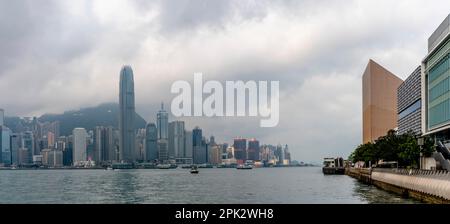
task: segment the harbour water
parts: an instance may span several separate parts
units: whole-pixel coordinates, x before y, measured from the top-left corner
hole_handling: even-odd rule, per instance
[[[189,173],[189,169],[180,169],[160,170],[156,169],[146,170],[9,170],[0,170],[0,203],[31,203],[35,204],[48,203],[159,203],[165,204],[176,203],[200,203],[213,204],[228,203],[234,204],[261,203],[281,203],[285,204],[300,203],[323,203],[327,204],[348,203],[419,203],[412,199],[406,199],[365,184],[361,183],[350,177],[342,175],[323,176],[320,167],[297,167],[293,168],[265,168],[248,170],[226,169],[200,169],[200,174],[194,175]]]

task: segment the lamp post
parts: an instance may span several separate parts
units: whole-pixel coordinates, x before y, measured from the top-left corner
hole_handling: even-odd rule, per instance
[[[420,148],[419,166],[419,169],[422,169],[423,163],[423,155],[422,150],[423,152],[424,139],[425,138],[421,137],[419,138],[418,139],[418,144]]]

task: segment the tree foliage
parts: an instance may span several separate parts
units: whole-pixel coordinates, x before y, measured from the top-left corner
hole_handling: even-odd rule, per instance
[[[398,136],[394,130],[390,130],[386,135],[379,138],[373,143],[370,142],[365,144],[359,145],[350,156],[349,159],[354,162],[363,161],[367,164],[370,162],[375,165],[379,160],[390,161],[396,161],[400,167],[413,167],[417,168],[419,165],[420,153],[426,156],[430,156],[434,150],[434,143],[431,138],[425,137],[423,146],[419,147],[417,138],[412,131]]]

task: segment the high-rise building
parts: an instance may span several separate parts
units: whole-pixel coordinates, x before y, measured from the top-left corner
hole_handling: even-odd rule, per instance
[[[59,137],[58,137],[56,141],[55,146],[54,148],[60,150],[60,151],[64,151],[65,147],[66,149],[67,142],[67,138],[65,136],[61,136]]]
[[[214,144],[212,145],[209,145],[208,154],[209,155],[208,162],[210,164],[214,164],[216,165],[222,163],[222,149],[220,145]],[[210,143],[211,144],[211,140]]]
[[[234,154],[235,158],[238,162],[240,164],[245,162],[246,159],[247,161],[247,150],[246,152],[247,146],[247,140],[244,138],[236,138],[235,137],[233,146],[234,148]]]
[[[27,150],[27,154],[26,158],[24,157],[21,158],[23,159],[22,161],[26,160],[28,164],[29,163],[31,165],[35,150],[35,141],[33,132],[29,131],[28,131],[24,133],[23,140],[23,147]]]
[[[106,150],[102,152],[102,156],[105,162],[106,161],[110,161],[108,162],[116,161],[117,159],[116,146],[114,132],[115,134],[115,129],[111,126],[107,127],[106,126],[105,141],[105,145],[106,143],[105,149]]]
[[[157,142],[158,138],[157,128],[155,124],[153,123],[148,123],[146,126],[145,155],[145,160],[148,161],[152,162],[158,159],[158,146]]]
[[[94,129],[93,143],[94,145],[94,155],[93,160],[97,162],[99,162],[103,161],[102,154],[104,150],[105,152],[105,128],[101,126],[96,126]]]
[[[22,144],[22,135],[20,134],[15,133],[13,134],[12,134],[10,139],[11,149],[11,162],[12,164],[19,165],[19,149],[23,147]]]
[[[4,110],[2,109],[0,109],[0,126],[4,126]]]
[[[119,150],[120,144],[119,137],[120,139],[120,131],[118,129],[113,131],[114,147],[114,156],[113,154],[114,158],[114,161],[120,161],[120,154]]]
[[[164,105],[162,102],[161,106],[161,110],[157,113],[157,121],[158,135],[158,139],[168,139],[168,114],[164,109]]]
[[[206,163],[208,158],[207,155],[207,149],[206,142],[203,137],[201,128],[197,127],[193,130],[192,134],[193,140],[193,163],[196,164],[202,164]]]
[[[438,140],[446,140],[450,139],[450,71],[450,15],[449,15],[432,34],[428,40],[428,54],[422,62],[422,72],[421,76],[422,84],[422,91],[421,95],[422,99],[422,131],[424,135],[430,135]]]
[[[113,131],[114,131],[113,127],[109,127],[97,126],[94,131],[94,140],[93,138],[94,146],[94,155],[93,160],[97,162],[97,163],[109,161],[113,161],[115,160],[114,151],[114,142]]]
[[[412,131],[417,135],[421,135],[421,65],[414,70],[414,72],[398,87],[397,98],[398,104],[397,108],[398,118],[397,125],[398,123],[398,134],[403,134]]]
[[[59,121],[55,121],[50,124],[51,126],[51,128],[50,133],[51,131],[54,135],[55,139],[59,137],[60,137],[60,123]]]
[[[53,148],[55,143],[55,134],[52,132],[48,132],[47,135],[47,144],[48,148]]]
[[[193,132],[191,131],[185,131],[185,149],[183,157],[186,158],[190,158],[192,161],[193,153]]]
[[[158,160],[163,163],[168,161],[169,160],[168,149],[168,139],[159,139],[157,140],[158,156]]]
[[[203,137],[200,146],[194,147],[194,157],[193,159],[195,164],[205,164],[209,162],[209,155],[208,148],[209,150],[209,145],[206,141],[205,137]]]
[[[184,121],[174,121],[169,123],[169,158],[173,159],[182,158],[184,157],[185,151],[185,125]]]
[[[135,154],[134,159],[140,162],[141,162],[145,160],[145,149],[146,129],[138,129],[137,132],[135,142],[135,147],[136,147],[134,152]]]
[[[277,165],[283,165],[284,159],[284,154],[282,146],[280,145],[281,144],[277,145],[275,153],[274,153],[277,160]]]
[[[32,161],[29,158],[29,152],[27,148],[20,148],[18,151],[18,165],[31,164]]]
[[[74,165],[75,165],[81,162],[87,161],[87,133],[85,129],[83,128],[75,128],[73,131],[73,161]]]
[[[246,159],[256,161],[260,160],[260,156],[259,158],[260,152],[260,144],[258,140],[254,139],[250,139],[248,143],[248,152],[247,150],[248,158]]]
[[[47,165],[51,167],[62,167],[63,165],[63,152],[59,150],[50,150],[47,156]]]
[[[202,129],[201,129],[198,127],[197,127],[192,131],[193,141],[193,146],[201,146],[203,136],[202,133]]]
[[[169,159],[169,153],[168,126],[168,114],[164,109],[164,105],[162,102],[161,106],[161,110],[157,113],[157,121],[158,141],[158,156],[160,161],[163,162],[167,162]]]
[[[49,153],[53,150],[49,149],[43,149],[41,152],[42,160],[42,164],[48,166],[52,166],[49,163],[48,158],[49,160]]]
[[[6,165],[10,165],[11,163],[11,158],[10,139],[11,133],[10,129],[5,126],[0,126],[0,154],[1,152],[0,159],[0,163],[2,163]]]
[[[134,162],[133,152],[135,149],[135,130],[134,126],[135,118],[135,104],[134,83],[133,72],[131,66],[125,66],[121,69],[120,76],[120,84],[119,103],[120,107],[119,116],[119,130],[120,134],[119,139],[119,148],[120,160],[126,162]]]
[[[66,166],[72,166],[73,164],[73,135],[67,137],[67,142],[66,146],[63,151],[63,165]]]
[[[285,145],[284,152],[284,165],[290,165],[291,163],[291,156],[290,152],[288,148],[288,145]]]
[[[363,108],[363,143],[372,142],[382,136],[386,135],[389,130],[397,128],[397,89],[403,81],[383,67],[372,60],[370,60],[366,68],[362,78],[363,94],[363,98],[362,102]]]

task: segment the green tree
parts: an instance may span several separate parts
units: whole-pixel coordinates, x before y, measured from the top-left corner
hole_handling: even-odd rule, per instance
[[[418,168],[420,153],[423,153],[424,156],[430,156],[435,149],[433,140],[429,137],[425,137],[423,146],[421,148],[418,144],[418,137],[411,131],[398,136],[394,130],[389,130],[386,135],[380,137],[373,143],[360,144],[352,153],[349,158],[354,162],[363,161],[367,164],[370,162],[375,165],[379,160],[390,161],[397,161],[400,167],[411,167]]]

